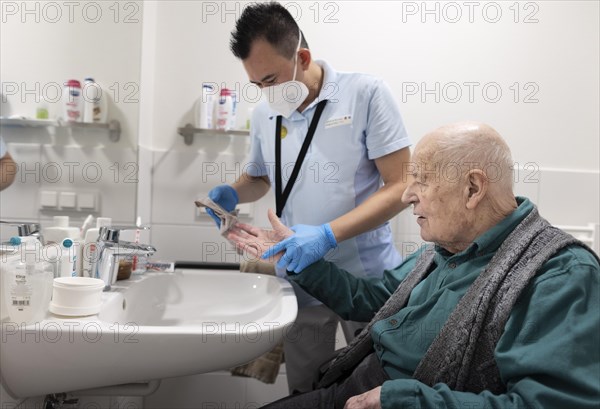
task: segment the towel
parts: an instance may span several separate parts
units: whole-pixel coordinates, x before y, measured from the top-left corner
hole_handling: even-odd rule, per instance
[[[248,363],[234,368],[230,370],[231,374],[235,376],[251,377],[261,381],[267,384],[273,384],[276,380],[283,358],[283,339],[270,351]],[[273,265],[262,261],[247,261],[243,260],[240,264],[240,272],[247,272],[263,274],[275,275],[275,270]]]
[[[220,230],[220,234],[225,237],[227,233],[238,221],[238,211],[237,209],[231,212],[229,212],[224,209],[218,204],[211,199],[207,197],[202,199],[195,201],[196,207],[206,207],[211,209],[221,221]]]

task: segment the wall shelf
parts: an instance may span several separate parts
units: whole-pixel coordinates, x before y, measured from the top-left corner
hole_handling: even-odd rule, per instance
[[[4,118],[0,118],[0,126],[15,127],[21,127],[25,128],[30,127],[46,127],[84,129],[104,129],[108,131],[109,139],[113,142],[118,142],[121,134],[121,128],[119,120],[112,120],[107,123],[91,123],[69,122],[59,120],[37,119]]]
[[[214,135],[225,135],[246,136],[250,135],[248,130],[222,130],[212,129],[196,128],[190,124],[186,124],[185,127],[178,128],[178,132],[184,139],[184,143],[187,145],[192,145],[195,134]]]

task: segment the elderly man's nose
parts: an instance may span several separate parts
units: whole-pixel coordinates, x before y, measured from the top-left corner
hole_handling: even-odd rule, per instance
[[[402,202],[406,204],[410,204],[416,201],[416,197],[412,191],[412,184],[409,184],[403,193],[401,199]]]

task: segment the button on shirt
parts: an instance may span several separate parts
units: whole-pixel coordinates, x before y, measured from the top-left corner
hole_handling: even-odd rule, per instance
[[[485,407],[511,408],[515,407],[572,408],[598,407],[600,392],[600,287],[598,262],[588,251],[578,246],[567,247],[547,261],[518,299],[495,350],[495,358],[503,380],[508,386],[508,394],[497,396],[484,392],[478,395],[453,391],[441,383],[431,388],[411,378],[416,367],[463,295],[489,262],[502,242],[533,208],[528,199],[517,198],[519,206],[514,212],[478,238],[464,251],[454,255],[437,246],[432,272],[412,290],[407,306],[392,316],[373,325],[371,333],[377,355],[391,379],[383,384],[381,398],[382,408],[405,407]],[[386,271],[382,279],[359,280],[327,263],[323,262],[310,266],[301,273],[289,277],[346,319],[370,319],[413,268],[421,250],[406,259],[397,269]]]

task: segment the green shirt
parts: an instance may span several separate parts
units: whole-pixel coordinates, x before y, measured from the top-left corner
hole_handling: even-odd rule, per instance
[[[375,349],[384,369],[392,379],[382,384],[381,403],[383,408],[596,408],[600,407],[600,268],[595,257],[582,247],[572,246],[565,248],[545,263],[517,301],[495,350],[495,358],[503,380],[507,386],[507,394],[494,395],[486,391],[479,394],[453,391],[443,383],[431,387],[411,378],[418,364],[460,299],[491,259],[502,242],[534,207],[526,198],[517,198],[518,208],[498,224],[480,236],[464,251],[454,255],[436,246],[433,271],[411,293],[407,306],[388,318],[375,323],[371,331]],[[298,274],[290,273],[289,277],[344,318],[359,321],[369,321],[413,268],[423,248],[410,256],[397,268],[384,272],[383,278],[357,278],[327,262],[319,261]]]

